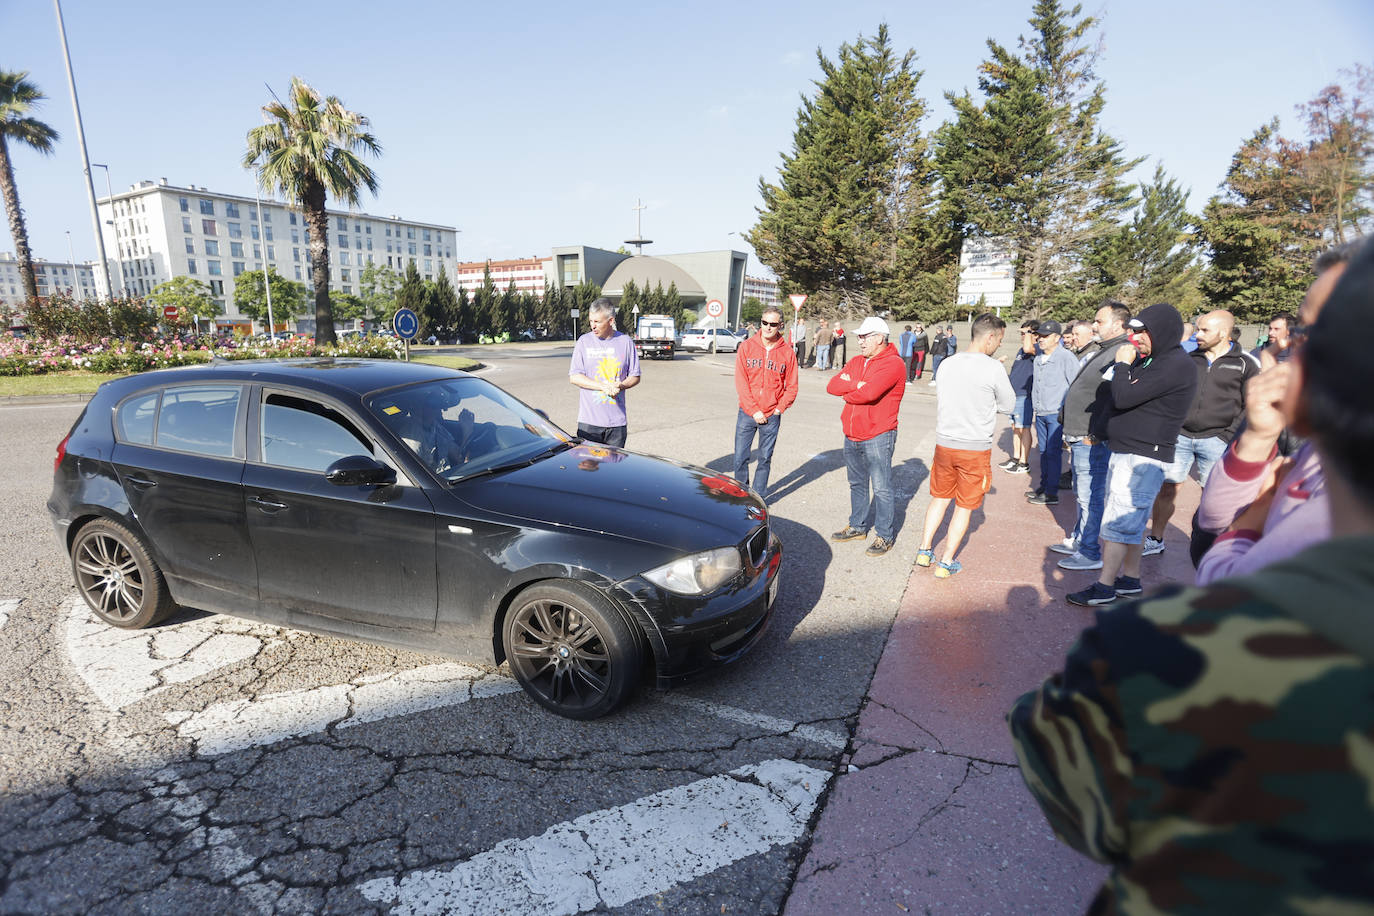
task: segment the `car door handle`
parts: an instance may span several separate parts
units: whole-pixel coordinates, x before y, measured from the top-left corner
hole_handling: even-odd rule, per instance
[[[289,508],[285,503],[278,502],[259,496],[253,496],[248,499],[265,512],[273,513]]]
[[[129,484],[137,488],[142,489],[150,488],[156,486],[157,482],[151,479],[139,476],[129,476],[126,479]]]

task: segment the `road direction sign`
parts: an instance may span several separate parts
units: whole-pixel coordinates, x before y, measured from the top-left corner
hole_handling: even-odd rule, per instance
[[[419,327],[418,317],[414,310],[407,308],[402,308],[397,310],[393,318],[393,328],[397,336],[405,340],[414,339],[418,333]]]
[[[718,318],[722,316],[724,311],[724,307],[720,300],[713,299],[708,302],[706,307],[707,313],[711,318]]]
[[[802,306],[808,298],[808,294],[789,294],[789,299],[795,311],[799,311]]]
[[[174,321],[179,318],[179,307],[173,305],[163,306],[162,313],[164,318],[168,320]]]

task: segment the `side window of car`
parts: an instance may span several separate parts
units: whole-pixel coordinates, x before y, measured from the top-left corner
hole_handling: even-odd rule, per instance
[[[239,385],[171,388],[163,390],[155,432],[155,446],[215,457],[233,457],[235,427],[241,391]]]
[[[131,398],[119,407],[116,414],[116,435],[120,441],[149,446],[153,444],[160,391]]]
[[[314,401],[277,392],[268,392],[261,410],[261,454],[264,462],[281,467],[322,472],[340,458],[358,454],[374,455],[370,440],[356,426],[338,411]]]

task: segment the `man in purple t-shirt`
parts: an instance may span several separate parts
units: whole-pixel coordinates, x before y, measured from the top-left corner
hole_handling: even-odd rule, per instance
[[[627,421],[624,391],[640,382],[640,368],[633,339],[614,328],[615,307],[609,298],[599,298],[590,305],[588,311],[591,330],[579,338],[576,344],[569,371],[570,382],[580,389],[577,435],[582,439],[616,447],[624,447],[627,436]]]

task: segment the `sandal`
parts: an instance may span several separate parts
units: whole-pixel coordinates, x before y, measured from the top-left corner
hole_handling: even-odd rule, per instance
[[[961,571],[962,565],[957,561],[952,561],[948,563],[940,562],[934,574],[936,578],[947,578]]]
[[[921,567],[930,567],[934,561],[933,549],[922,549],[917,552],[915,560],[916,564]]]

